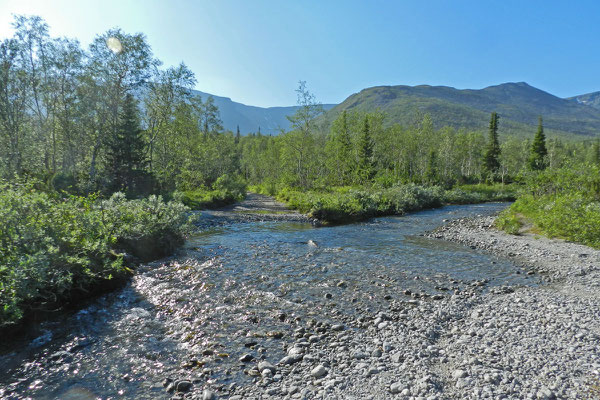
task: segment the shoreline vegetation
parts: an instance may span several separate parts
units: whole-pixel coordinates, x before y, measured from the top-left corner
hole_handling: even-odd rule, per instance
[[[265,195],[273,196],[278,200],[283,202],[289,207],[320,221],[323,225],[332,225],[350,223],[381,216],[400,215],[421,210],[439,207],[450,204],[471,204],[498,201],[515,201],[515,185],[465,185],[449,190],[436,186],[427,187],[414,184],[404,184],[386,188],[366,187],[334,187],[329,189],[304,191],[288,187],[279,190],[262,185],[249,186],[250,191]]]
[[[8,328],[18,323],[22,323],[27,316],[51,311],[73,301],[114,288],[131,276],[137,263],[157,259],[168,255],[181,245],[192,226],[187,207],[177,201],[166,202],[159,196],[129,200],[119,191],[106,199],[101,199],[96,196],[62,196],[55,192],[46,192],[30,184],[5,184],[0,184],[0,299],[0,328]]]
[[[587,245],[596,249],[600,248],[600,168],[596,165],[577,165],[554,170],[546,170],[538,174],[531,175],[521,189],[517,200],[506,210],[500,214],[495,223],[496,227],[508,233],[515,235],[529,233],[541,234],[551,238],[559,238]]]

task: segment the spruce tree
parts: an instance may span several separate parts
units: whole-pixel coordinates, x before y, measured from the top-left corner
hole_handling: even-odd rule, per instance
[[[235,138],[235,142],[237,145],[240,141],[240,137],[241,137],[239,125],[237,125],[237,130]]]
[[[492,112],[489,127],[489,141],[484,153],[483,166],[485,175],[493,180],[494,177],[497,173],[500,167],[499,159],[501,152],[498,140],[498,127],[499,117],[496,112]]]
[[[136,179],[142,179],[146,176],[145,169],[147,164],[146,153],[146,145],[141,131],[136,100],[131,94],[127,94],[125,98],[116,129],[113,135],[108,139],[106,157],[106,170],[110,182],[109,187],[111,191],[129,191],[133,190],[136,184]]]
[[[361,183],[366,183],[372,180],[374,174],[373,155],[373,142],[371,136],[368,116],[365,116],[362,130],[358,145],[358,178]]]
[[[598,165],[600,165],[600,140],[596,140],[593,144],[592,149],[592,160],[593,164]]]
[[[529,158],[528,162],[531,170],[544,170],[547,165],[546,155],[547,157],[547,150],[545,142],[545,136],[543,130],[542,118],[540,115],[539,119],[538,128],[532,144]]]

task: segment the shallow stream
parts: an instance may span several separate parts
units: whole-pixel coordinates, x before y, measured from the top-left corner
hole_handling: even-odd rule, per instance
[[[8,399],[32,398],[51,399],[169,398],[173,395],[165,391],[166,379],[189,379],[195,387],[207,385],[217,389],[253,383],[254,377],[248,375],[249,364],[238,361],[244,353],[276,364],[285,354],[285,346],[293,337],[295,328],[318,321],[323,324],[343,324],[351,329],[359,329],[361,317],[388,310],[393,302],[447,294],[478,284],[485,290],[498,285],[530,285],[536,282],[508,261],[460,245],[422,237],[423,233],[440,225],[446,220],[499,212],[506,204],[490,204],[446,207],[399,217],[378,218],[365,222],[341,226],[314,228],[309,224],[278,221],[263,222],[238,220],[234,223],[208,211],[201,217],[212,227],[191,238],[183,249],[172,258],[140,267],[136,276],[124,289],[101,297],[80,310],[48,321],[18,340],[13,340],[0,356],[0,397]]]

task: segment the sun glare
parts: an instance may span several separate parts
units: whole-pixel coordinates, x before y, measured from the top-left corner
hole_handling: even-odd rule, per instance
[[[123,50],[120,40],[114,37],[111,37],[107,38],[106,43],[109,49],[115,53],[119,53]]]

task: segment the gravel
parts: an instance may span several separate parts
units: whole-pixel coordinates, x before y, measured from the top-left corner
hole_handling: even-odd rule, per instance
[[[600,359],[600,269],[600,252],[581,245],[531,236],[509,236],[492,228],[493,217],[453,221],[426,236],[457,242],[512,259],[520,270],[540,276],[541,284],[531,287],[485,287],[485,282],[474,284],[473,288],[443,295],[412,299],[412,293],[397,295],[406,299],[392,301],[388,310],[372,310],[372,314],[359,317],[340,331],[337,325],[318,335],[319,340],[308,340],[315,334],[314,327],[303,327],[295,343],[288,343],[288,353],[304,357],[293,364],[283,360],[280,364],[281,381],[257,378],[256,385],[236,388],[235,394],[244,398],[321,399],[564,399],[598,398]]]

